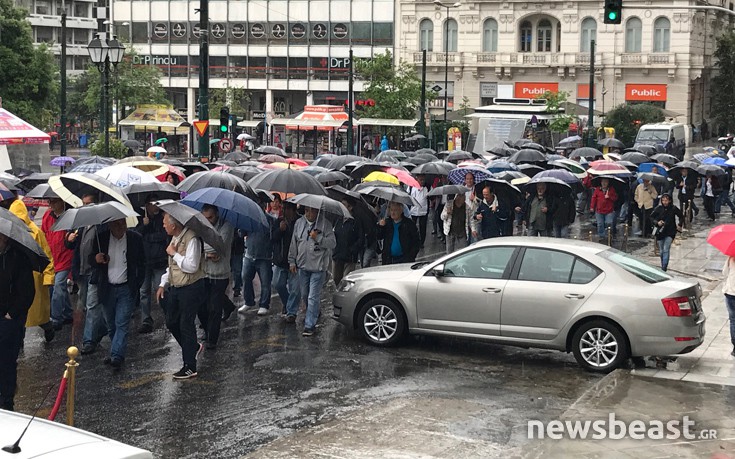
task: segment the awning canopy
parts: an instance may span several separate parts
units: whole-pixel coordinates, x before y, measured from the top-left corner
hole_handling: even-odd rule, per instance
[[[413,127],[419,120],[389,119],[363,118],[356,121],[355,125],[370,126],[382,126],[405,127]]]
[[[132,113],[118,124],[122,126],[129,126],[159,128],[169,128],[188,127],[191,125],[174,110],[168,106],[162,105],[141,105]]]
[[[241,127],[250,128],[254,128],[258,126],[260,124],[264,122],[263,120],[244,120],[237,123],[237,126]]]
[[[0,108],[0,145],[33,144],[41,144],[50,142],[50,136],[42,131],[3,108]]]
[[[280,125],[285,126],[289,129],[298,130],[308,130],[316,128],[336,128],[342,126],[347,120],[322,120],[304,119],[282,118],[276,118],[271,121],[271,125]]]

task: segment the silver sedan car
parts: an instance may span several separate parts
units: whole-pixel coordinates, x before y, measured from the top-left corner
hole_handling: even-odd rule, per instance
[[[333,318],[361,335],[373,345],[386,346],[395,344],[408,334],[420,334],[471,338],[504,344],[552,349],[573,353],[579,364],[590,371],[608,372],[620,366],[630,357],[682,354],[690,352],[703,342],[705,317],[701,305],[701,288],[698,283],[673,278],[666,273],[624,253],[599,244],[577,240],[522,237],[507,237],[485,240],[432,262],[382,266],[354,271],[342,280],[333,298]]]

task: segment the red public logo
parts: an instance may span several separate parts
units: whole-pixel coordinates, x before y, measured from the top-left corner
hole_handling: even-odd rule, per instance
[[[626,84],[626,100],[631,101],[660,101],[665,102],[667,99],[667,85],[663,84]]]

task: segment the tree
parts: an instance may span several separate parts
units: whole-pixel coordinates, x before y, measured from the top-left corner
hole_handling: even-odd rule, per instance
[[[123,142],[118,139],[114,138],[110,138],[109,143],[109,157],[119,159],[123,158],[127,152],[128,148],[124,146]],[[100,138],[91,145],[90,148],[91,154],[103,157],[105,156],[104,145],[104,138]]]
[[[72,125],[78,123],[83,124],[98,118],[98,107],[91,109],[86,105],[86,94],[90,84],[91,74],[86,72],[70,78],[68,82],[67,103],[67,112],[68,122]]]
[[[45,45],[34,47],[31,26],[27,19],[27,12],[23,9],[14,6],[14,0],[0,0],[0,96],[3,100],[3,107],[40,128],[49,128],[53,125],[54,114],[58,112],[58,70],[53,56]]]
[[[664,117],[661,108],[651,104],[629,104],[625,103],[618,106],[609,111],[605,118],[605,125],[615,129],[615,137],[627,145],[631,145],[634,143],[639,127],[644,124],[653,123],[664,121]]]
[[[735,75],[735,32],[730,31],[717,38],[717,46],[714,54],[717,60],[718,74],[712,78],[712,92],[715,96],[712,100],[712,110],[717,121],[725,127],[728,132],[735,130],[735,80],[732,75]]]
[[[130,45],[126,45],[126,50],[123,60],[111,74],[109,93],[110,101],[119,99],[121,108],[124,112],[124,107],[133,107],[144,104],[164,104],[168,103],[163,87],[160,81],[163,75],[158,67],[151,65],[134,64],[136,53]],[[101,83],[100,72],[91,64],[87,67],[86,76],[88,84],[84,97],[84,104],[89,112],[98,113],[100,105]]]
[[[568,101],[569,93],[564,91],[552,92],[554,91],[547,91],[538,98],[546,100],[546,111],[556,116],[549,122],[549,128],[552,132],[561,133],[565,133],[569,130],[569,126],[574,122],[574,117],[566,114],[562,112],[564,107]]]
[[[245,118],[247,115],[247,110],[251,97],[251,93],[246,89],[239,87],[230,87],[226,88],[220,88],[210,89],[209,94],[209,110],[210,118],[217,118],[222,107],[229,107],[229,114]]]
[[[391,52],[387,49],[384,54],[377,54],[371,59],[360,59],[355,61],[356,77],[366,82],[361,98],[375,100],[375,106],[363,106],[363,116],[373,118],[400,119],[414,119],[420,103],[421,93],[421,80],[418,76],[414,66],[402,60],[396,68]],[[435,95],[427,90],[427,100],[432,100]]]

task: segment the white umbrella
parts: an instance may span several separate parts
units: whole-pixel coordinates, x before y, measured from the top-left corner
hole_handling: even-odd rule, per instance
[[[251,140],[256,138],[246,133],[242,133],[237,136],[237,140]]]
[[[124,187],[138,183],[154,183],[159,181],[152,175],[134,167],[129,167],[125,165],[113,165],[99,170],[95,174],[100,176],[106,179],[115,185],[120,187]]]
[[[146,152],[149,153],[167,153],[167,151],[165,148],[158,146],[155,146],[148,148]]]

